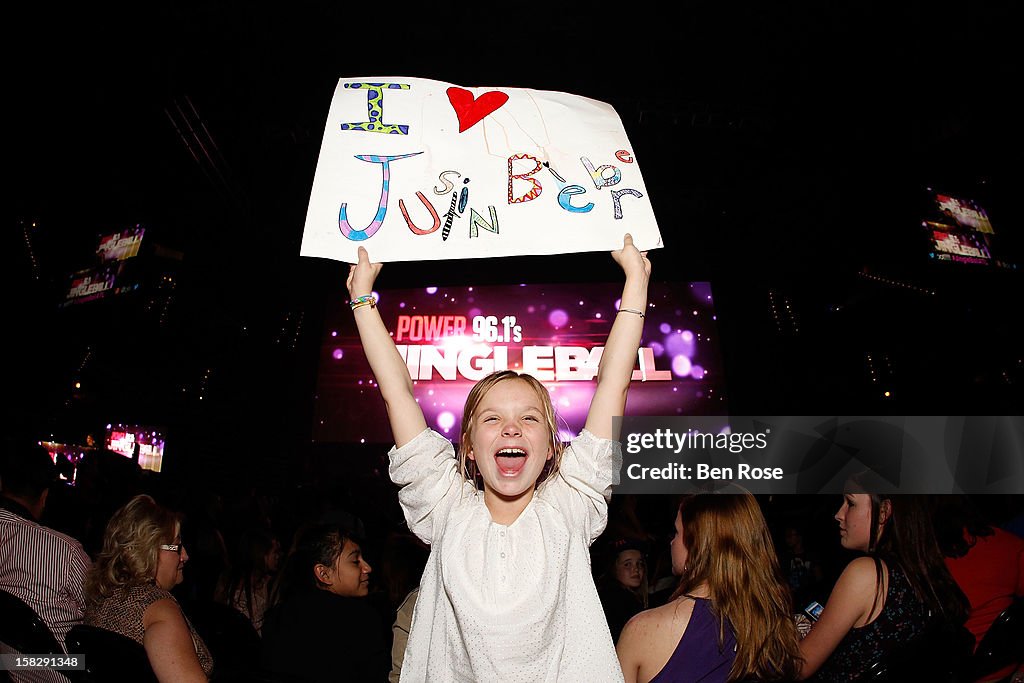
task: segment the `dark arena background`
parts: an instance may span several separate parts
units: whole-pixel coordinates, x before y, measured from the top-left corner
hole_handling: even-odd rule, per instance
[[[510,86],[570,92],[611,103],[622,120],[645,179],[666,247],[651,252],[660,315],[649,318],[643,343],[663,381],[642,383],[627,408],[648,414],[829,415],[1012,415],[1024,404],[1024,351],[1019,324],[1024,258],[1020,189],[1019,42],[1011,3],[897,4],[688,2],[667,6],[492,8],[487,4],[442,2],[365,14],[343,3],[311,2],[287,5],[222,1],[145,5],[19,6],[8,20],[7,221],[2,245],[8,430],[48,442],[70,478],[88,450],[112,446],[173,486],[186,481],[191,494],[317,488],[363,503],[394,494],[380,474],[389,440],[378,397],[365,370],[345,363],[360,354],[345,304],[346,264],[297,256],[332,89],[340,77],[417,75],[465,86]],[[481,311],[506,335],[519,325],[525,340],[507,348],[509,366],[524,363],[522,346],[544,347],[530,367],[581,369],[611,311],[620,270],[606,253],[388,264],[377,281],[383,300],[415,302],[416,315],[461,317],[468,326]],[[428,410],[432,426],[455,428],[462,403],[445,394],[470,382],[442,345],[423,338],[409,341],[416,371],[433,371],[441,405]],[[581,390],[563,382],[566,427],[578,428]],[[466,300],[474,287],[487,305]],[[459,371],[450,386],[435,377]]]

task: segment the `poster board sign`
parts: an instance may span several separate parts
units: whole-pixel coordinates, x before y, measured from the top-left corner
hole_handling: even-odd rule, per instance
[[[636,156],[616,111],[606,103],[566,93],[509,87],[466,88],[442,82],[411,77],[366,77],[340,80],[332,100],[312,188],[300,254],[354,263],[361,245],[375,262],[454,259],[606,251],[620,248],[627,231],[641,250],[662,247],[662,239]]]

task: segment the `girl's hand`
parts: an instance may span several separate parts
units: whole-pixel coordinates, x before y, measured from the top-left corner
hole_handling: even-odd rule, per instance
[[[355,265],[351,265],[346,283],[350,299],[371,294],[374,283],[382,267],[382,263],[371,263],[365,248],[361,246],[358,249],[358,261]]]
[[[627,278],[638,277],[649,278],[651,271],[651,264],[647,257],[647,252],[641,252],[634,246],[632,238],[630,234],[626,233],[624,237],[623,248],[619,250],[615,250],[611,252],[612,257],[622,268]]]

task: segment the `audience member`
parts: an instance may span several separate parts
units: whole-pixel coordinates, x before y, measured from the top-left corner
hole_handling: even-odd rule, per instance
[[[658,543],[666,549],[656,548],[652,556],[652,561],[648,566],[648,603],[651,608],[663,605],[670,601],[679,579],[672,573],[670,548],[668,542]]]
[[[418,586],[429,555],[429,547],[414,535],[406,531],[399,531],[389,535],[384,544],[382,555],[381,577],[392,610],[397,610],[399,605],[405,601],[410,591]]]
[[[87,623],[116,632],[143,645],[157,678],[162,683],[206,682],[213,668],[213,661],[208,649],[184,614],[170,591],[183,580],[183,567],[189,558],[181,539],[181,525],[178,515],[156,503],[149,495],[137,495],[113,515],[106,527],[102,550],[86,579]]]
[[[412,619],[419,592],[418,584],[407,595],[405,599],[398,607],[392,629],[392,667],[388,677],[389,683],[399,683],[404,660],[404,656],[412,623]]]
[[[783,531],[783,546],[779,553],[780,566],[790,588],[794,606],[799,609],[805,607],[813,600],[820,600],[825,597],[819,594],[823,587],[823,574],[821,560],[818,553],[813,549],[806,547],[803,530],[796,524],[787,524]]]
[[[405,531],[390,534],[385,543],[382,558],[382,572],[385,589],[392,616],[390,636],[391,642],[392,668],[388,679],[397,682],[400,675],[414,608],[419,589],[419,584],[429,553],[429,548],[413,534]]]
[[[942,495],[933,497],[933,516],[937,539],[948,569],[970,602],[970,612],[964,626],[974,635],[976,646],[995,620],[1015,599],[1024,596],[1024,540],[989,523],[966,495]],[[1010,665],[980,679],[984,681],[998,681],[1010,675],[1017,666]]]
[[[799,653],[796,629],[792,620],[789,593],[783,581],[768,527],[756,499],[746,491],[738,493],[708,493],[685,497],[676,514],[676,533],[671,544],[673,567],[680,580],[671,603],[642,612],[628,622],[621,635],[617,649],[626,683],[720,683],[755,678],[763,681],[792,680],[798,670]]]
[[[856,680],[888,656],[924,635],[937,619],[958,626],[967,617],[969,604],[943,562],[923,497],[910,495],[892,496],[853,492],[844,494],[842,505],[836,515],[843,547],[868,554],[850,562],[837,581],[819,619],[799,645],[804,662],[800,675],[802,679],[814,676],[814,681],[833,682]]]
[[[1013,534],[1018,537],[1024,539],[1024,511],[1019,511],[1002,524],[1001,528],[1006,531]]]
[[[280,543],[270,530],[257,526],[244,530],[231,544],[229,566],[218,586],[215,597],[218,601],[233,607],[248,618],[257,632],[261,633],[263,620],[269,597],[271,582],[278,569],[281,552]]]
[[[657,533],[652,535],[647,571],[648,595],[648,605],[653,608],[669,603],[678,583],[678,576],[675,575],[672,564],[671,539],[675,534],[674,523],[680,500],[679,495],[658,496],[664,504],[659,512],[658,520],[652,523],[652,528],[657,529]]]
[[[198,491],[188,491],[188,498],[179,509],[187,511],[182,520],[184,534],[190,539],[191,559],[183,581],[173,592],[186,606],[215,600],[218,584],[229,566],[228,549],[220,527],[222,500],[218,492],[205,488]]]
[[[121,454],[104,448],[96,448],[87,451],[85,457],[78,463],[75,485],[76,494],[85,516],[81,524],[85,533],[81,539],[87,553],[93,558],[101,551],[106,526],[112,516],[134,496],[145,492],[140,469]]]
[[[603,536],[610,539],[632,538],[642,542],[652,543],[655,538],[648,530],[643,518],[640,502],[643,497],[636,494],[615,494],[609,502],[608,509],[608,523]]]
[[[634,539],[620,538],[610,542],[605,561],[605,571],[598,577],[597,586],[599,595],[613,641],[617,642],[623,628],[630,618],[641,611],[648,608],[648,596],[646,544]]]
[[[379,616],[367,600],[371,568],[362,557],[360,545],[342,528],[334,524],[314,524],[300,531],[273,595],[280,599],[265,613],[261,659],[263,668],[272,673],[303,677],[317,683],[343,681],[386,681],[389,661],[384,644]]]
[[[40,524],[51,486],[56,476],[56,469],[47,452],[38,445],[12,444],[3,455],[0,469],[0,588],[10,593],[32,608],[47,625],[61,645],[69,629],[82,621],[85,608],[83,587],[90,560],[77,540]],[[51,680],[63,680],[62,676],[55,674]]]

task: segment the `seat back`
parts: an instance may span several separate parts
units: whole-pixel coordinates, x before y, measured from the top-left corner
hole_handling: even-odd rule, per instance
[[[974,680],[992,673],[1012,664],[1024,661],[1024,598],[1018,598],[997,617],[983,637],[969,662],[967,678]]]
[[[158,683],[143,646],[135,641],[118,633],[97,627],[82,624],[72,627],[64,641],[69,652],[84,655],[86,670],[84,680],[90,683]]]
[[[48,626],[30,606],[14,595],[4,590],[0,590],[0,641],[17,651],[24,653],[53,654],[63,654],[64,650]]]

